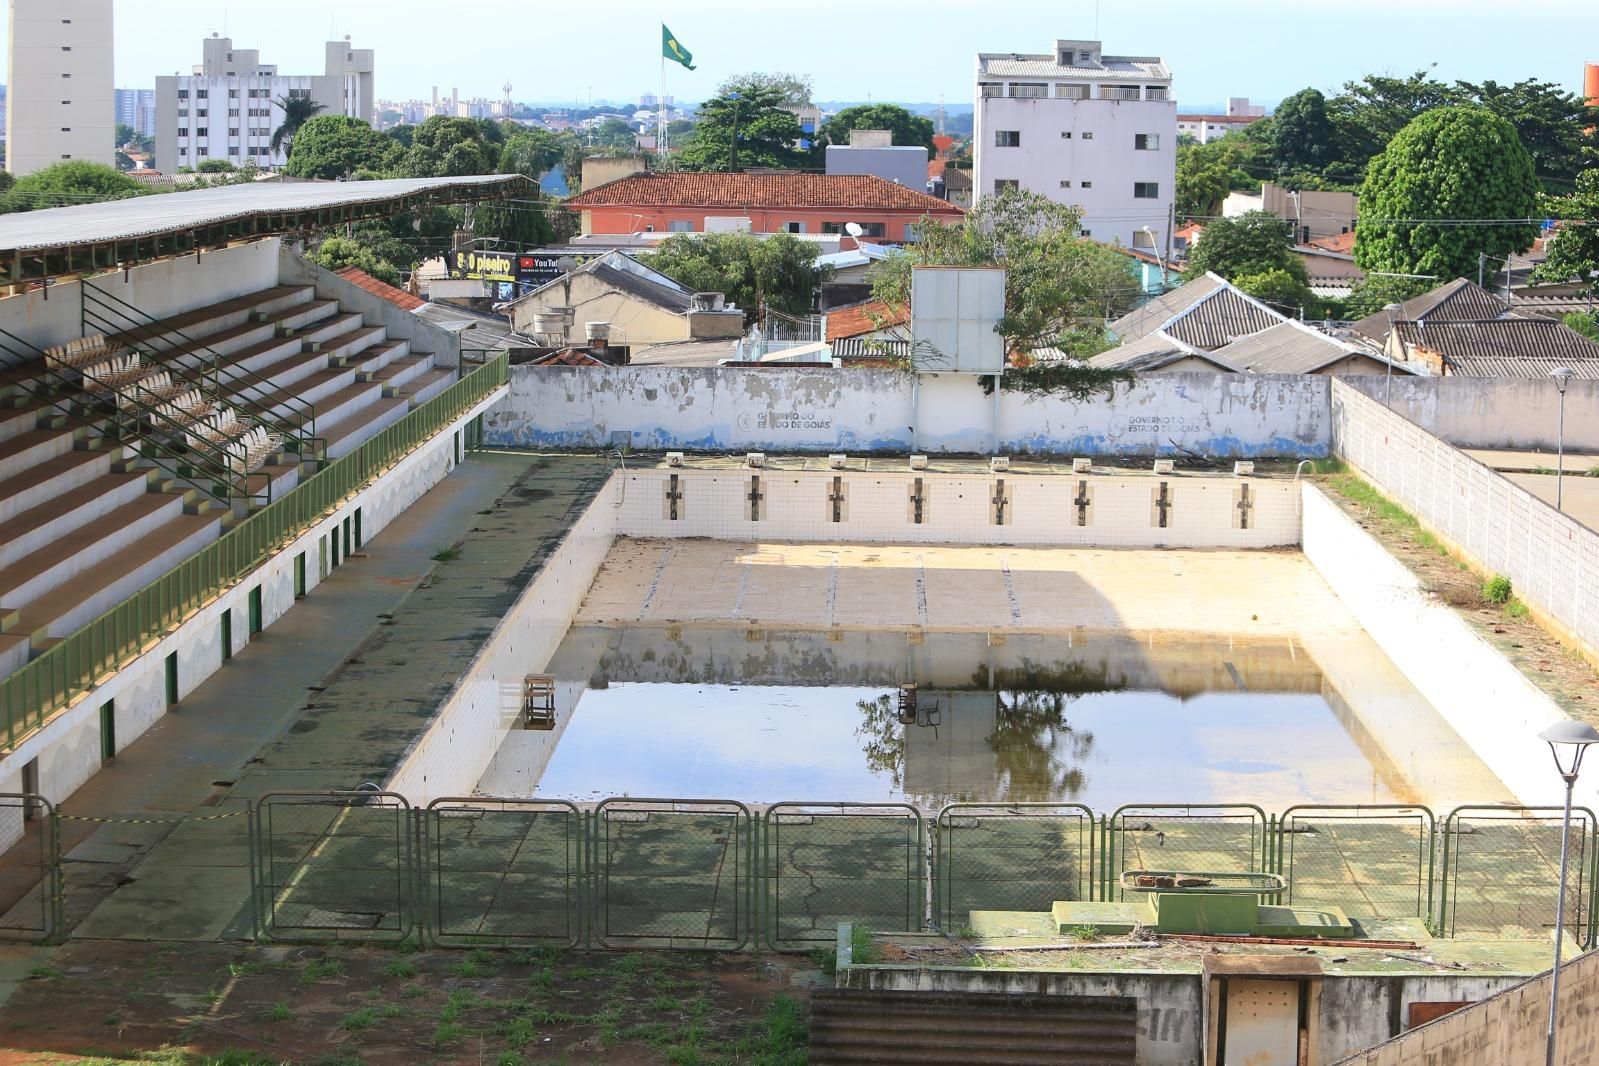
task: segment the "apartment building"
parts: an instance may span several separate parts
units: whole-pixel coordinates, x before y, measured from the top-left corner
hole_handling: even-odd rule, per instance
[[[19,177],[65,160],[85,160],[111,165],[114,161],[115,122],[112,0],[11,0],[9,16],[9,75],[6,117],[6,170]]]
[[[140,136],[154,137],[156,128],[156,95],[154,89],[116,89],[115,94],[116,123],[130,126]]]
[[[281,75],[276,65],[262,63],[257,49],[235,49],[231,39],[214,35],[203,42],[203,60],[191,74],[156,78],[157,137],[156,168],[169,173],[186,166],[195,167],[208,159],[221,158],[238,165],[251,158],[262,168],[277,168],[287,161],[282,152],[271,150],[271,136],[284,120],[283,101],[304,96],[324,106],[321,113],[349,115],[373,123],[375,112],[373,49],[353,49],[348,38],[325,43],[324,73],[317,75]]]
[[[1084,233],[1096,239],[1150,251],[1164,250],[1174,194],[1177,127],[1170,72],[1162,58],[1105,55],[1098,40],[1058,40],[1048,54],[988,53],[978,54],[974,116],[974,192],[979,197],[1009,188],[1027,189],[1082,209]]]

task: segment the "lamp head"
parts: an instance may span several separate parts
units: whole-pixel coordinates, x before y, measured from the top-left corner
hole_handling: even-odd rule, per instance
[[[1558,392],[1563,395],[1568,387],[1569,382],[1574,376],[1574,371],[1568,367],[1558,367],[1550,371],[1549,375],[1554,381]]]
[[[1599,742],[1599,732],[1586,723],[1570,720],[1563,720],[1553,724],[1540,732],[1539,737],[1549,745],[1559,773],[1570,784],[1576,780],[1587,746]]]

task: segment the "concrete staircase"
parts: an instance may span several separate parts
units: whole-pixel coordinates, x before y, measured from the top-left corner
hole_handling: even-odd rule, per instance
[[[110,435],[116,406],[105,395],[71,385],[69,364],[28,363],[0,368],[0,677],[11,673],[37,654],[194,554],[266,500],[279,497],[326,461],[346,454],[452,384],[455,371],[434,367],[432,354],[418,352],[330,300],[318,299],[310,286],[279,286],[106,336],[105,348],[120,351],[116,379],[176,395],[203,370],[217,382],[194,429],[226,426],[216,445],[245,456],[243,487],[235,486],[232,509],[220,499],[214,476],[198,474],[142,441]],[[263,428],[273,416],[309,412],[310,426],[321,445],[316,454],[295,453]],[[189,412],[172,415],[188,425]],[[93,372],[110,374],[103,362]]]
[[[901,1063],[917,1066],[976,1066],[1042,1066],[1046,1064],[1135,1064],[1138,1010],[1131,998],[823,988],[813,992],[808,1061],[817,1066],[866,1066]]]

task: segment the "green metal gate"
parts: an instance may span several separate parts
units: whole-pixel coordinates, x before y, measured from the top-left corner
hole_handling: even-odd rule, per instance
[[[1055,900],[1088,900],[1093,890],[1093,859],[1098,828],[1094,814],[1084,805],[1067,803],[1028,803],[1006,804],[956,803],[941,809],[935,822],[935,916],[947,933],[963,926],[972,910],[1049,911]]]

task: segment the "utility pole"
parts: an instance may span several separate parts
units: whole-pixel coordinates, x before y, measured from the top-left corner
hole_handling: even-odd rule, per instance
[[[1166,235],[1166,253],[1162,270],[1162,293],[1166,291],[1168,280],[1167,271],[1173,260],[1175,220],[1175,199],[1173,199],[1168,210],[1168,223]]]

